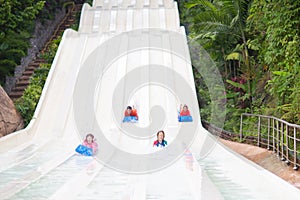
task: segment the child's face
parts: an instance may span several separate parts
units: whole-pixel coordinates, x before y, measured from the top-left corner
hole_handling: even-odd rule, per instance
[[[132,109],[131,111],[131,109],[127,109],[127,113],[130,114],[131,114]]]
[[[183,109],[185,111],[189,110],[188,109],[187,106],[184,106]]]
[[[164,139],[164,136],[162,132],[159,132],[158,136],[158,140],[161,141]]]
[[[93,142],[93,138],[90,136],[89,136],[86,138],[88,143],[92,143]]]

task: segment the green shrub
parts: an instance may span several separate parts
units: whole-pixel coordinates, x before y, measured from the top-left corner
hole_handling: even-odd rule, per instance
[[[54,56],[58,46],[56,45],[50,45],[53,47],[49,51],[42,55],[42,56],[47,58],[48,63],[44,63],[40,65],[41,66],[37,69],[36,69],[34,74],[30,80],[30,84],[29,85],[26,89],[22,97],[15,102],[15,106],[22,116],[23,117],[25,126],[30,122],[34,113],[41,94],[42,92],[43,87],[47,78],[51,65],[50,63],[52,63]]]
[[[51,65],[56,54],[57,49],[61,40],[61,36],[57,39],[52,41],[49,46],[48,48],[40,57],[44,59],[45,63],[41,64],[39,68],[35,70],[35,72],[33,76],[30,80],[30,84],[29,85],[25,91],[22,97],[15,102],[15,105],[17,109],[21,114],[24,120],[25,127],[30,121],[35,111],[38,101],[39,103],[40,96],[49,72]]]
[[[1,79],[0,83],[3,84],[6,77],[6,75],[13,75],[14,71],[14,67],[18,64],[16,63],[12,60],[6,59],[2,59],[4,60],[0,60],[0,81]]]
[[[27,89],[25,91],[22,97],[15,102],[15,105],[18,111],[19,111],[23,118],[24,122],[25,125],[29,125],[28,124],[32,118],[34,112],[38,101],[42,91],[42,87],[38,85],[29,85]]]
[[[30,84],[29,85],[26,89],[22,97],[15,102],[15,106],[22,116],[24,120],[24,124],[27,125],[30,121],[31,120],[36,108],[38,102],[49,71],[51,64],[47,63],[43,64],[41,64],[40,68],[38,68],[33,76],[30,80]]]

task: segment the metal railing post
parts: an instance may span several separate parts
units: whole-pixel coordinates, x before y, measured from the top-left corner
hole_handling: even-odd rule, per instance
[[[275,152],[275,119],[272,119],[272,123],[273,129],[272,134],[273,136],[272,135],[273,145],[273,152]]]
[[[279,143],[279,122],[277,119],[276,123],[277,127],[277,143],[276,141],[277,145],[277,148],[276,146],[277,152],[277,153],[278,158],[280,154],[279,149],[280,151],[279,146],[280,146]]]
[[[288,126],[286,123],[286,163],[289,163],[289,133]]]
[[[242,141],[243,135],[242,131],[243,123],[243,114],[241,114],[240,127],[240,141]]]
[[[258,130],[257,135],[258,133],[257,140],[257,146],[260,146],[260,124],[261,118],[259,115],[258,120],[258,128],[257,132]]]
[[[298,169],[297,162],[297,148],[296,133],[296,127],[294,127],[294,132],[293,136],[294,144],[294,165],[293,169],[296,170]]]
[[[267,149],[270,150],[270,118],[268,118],[268,124],[267,137]]]
[[[280,130],[281,134],[281,139],[280,137],[281,143],[281,159],[283,162],[284,158],[284,149],[283,151],[284,143],[284,126],[282,122],[281,123],[281,132]]]

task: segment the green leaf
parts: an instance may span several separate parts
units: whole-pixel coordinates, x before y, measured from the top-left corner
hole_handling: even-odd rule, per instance
[[[239,93],[237,92],[235,93],[228,93],[226,94],[226,98],[231,99],[229,98],[234,98],[239,96]]]
[[[187,3],[186,2],[185,7],[188,9],[192,8],[198,5],[198,3]]]
[[[227,79],[226,82],[230,84],[235,87],[243,89],[245,92],[246,90],[246,86],[243,84],[238,83]]]
[[[230,53],[230,54],[226,56],[226,60],[237,60],[241,61],[242,59],[240,53],[236,52],[234,52]]]
[[[291,73],[283,71],[272,71],[273,74],[276,75],[284,77],[292,75],[291,74]]]

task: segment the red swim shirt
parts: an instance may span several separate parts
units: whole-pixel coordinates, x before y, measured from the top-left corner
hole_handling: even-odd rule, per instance
[[[190,116],[190,114],[189,110],[185,111],[183,109],[180,113],[180,116]]]

